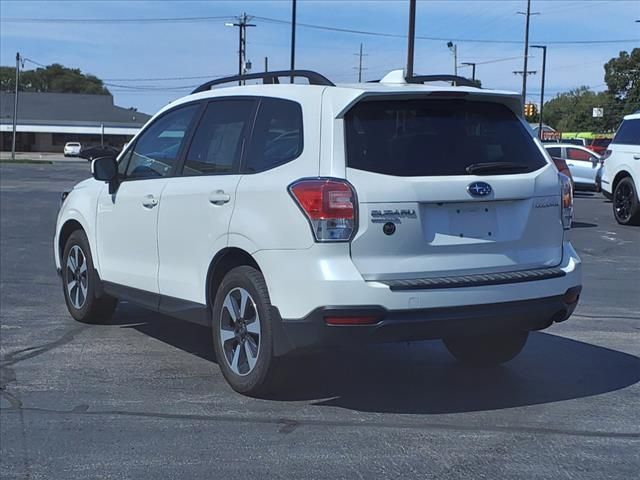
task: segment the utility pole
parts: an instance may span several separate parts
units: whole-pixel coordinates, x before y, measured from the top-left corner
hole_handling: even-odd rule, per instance
[[[533,70],[526,71],[526,73],[523,71],[519,70],[517,71],[513,71],[513,74],[518,75],[523,75],[521,76],[526,77],[529,75],[533,75],[537,74],[537,71]],[[526,99],[527,98],[523,98],[522,102],[523,114],[525,113]]]
[[[296,20],[297,0],[292,0],[292,15],[291,38],[291,44],[290,65],[291,75],[290,79],[290,83],[294,84],[294,77],[293,72],[295,69],[295,42],[296,24]]]
[[[539,116],[539,137],[542,141],[543,123],[543,116],[544,96],[545,80],[546,62],[546,58],[547,46],[534,45],[532,48],[538,48],[543,50],[542,68],[541,91],[540,101]]]
[[[359,53],[358,53],[353,54],[359,56],[359,63],[358,67],[353,68],[358,70],[358,83],[362,83],[362,71],[367,69],[363,68],[362,64],[363,56],[368,56],[367,54],[363,54],[363,45],[364,44],[360,43],[360,46]]]
[[[264,71],[267,72],[268,72],[268,58],[266,55],[264,58]]]
[[[476,63],[472,62],[462,62],[461,65],[471,66],[472,68],[472,80],[475,81],[476,77]]]
[[[257,25],[248,23],[252,17],[246,16],[248,14],[244,13],[238,17],[237,23],[225,23],[226,26],[233,26],[239,28],[239,39],[238,62],[238,75],[243,75],[247,72],[246,51],[246,27],[254,27]],[[238,85],[242,85],[245,83],[240,79]]]
[[[417,0],[409,0],[409,23],[407,57],[406,78],[412,78],[414,75],[414,54],[415,32],[416,1]]]
[[[527,0],[527,8],[526,12],[516,12],[526,16],[525,31],[524,59],[523,72],[528,72],[528,59],[529,39],[530,15],[536,15],[539,13],[531,13],[530,6],[531,8],[531,0]],[[526,101],[527,74],[523,74],[522,95],[522,99],[523,109]]]
[[[12,149],[12,153],[11,155],[12,161],[15,161],[16,145],[17,126],[18,106],[19,77],[21,57],[18,51],[16,54],[16,69],[15,84],[14,107],[13,124]]]
[[[450,49],[454,56],[454,75],[458,76],[457,75],[457,45],[450,41],[447,44],[448,48]]]

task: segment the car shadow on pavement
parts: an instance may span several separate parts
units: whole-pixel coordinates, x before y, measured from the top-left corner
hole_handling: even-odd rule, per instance
[[[501,409],[554,402],[596,395],[624,388],[640,381],[640,357],[547,333],[533,332],[522,354],[506,365],[489,368],[475,368],[461,365],[453,359],[439,340],[397,344],[374,345],[351,350],[333,350],[320,354],[297,357],[286,363],[277,391],[270,399],[277,401],[311,401],[314,405],[339,407],[356,411],[416,414],[454,413]],[[182,350],[215,363],[215,357],[212,351],[210,329],[132,307],[125,306],[112,323],[132,328]]]
[[[588,222],[574,221],[573,221],[571,225],[571,228],[589,228],[598,227],[598,225],[593,223]]]

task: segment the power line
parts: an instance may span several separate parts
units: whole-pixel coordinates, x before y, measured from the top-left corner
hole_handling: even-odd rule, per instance
[[[183,23],[206,22],[216,20],[233,20],[233,16],[202,16],[198,17],[132,18],[109,19],[93,18],[44,18],[6,17],[0,18],[0,23],[69,23],[73,24],[86,23],[100,24],[173,23]],[[313,29],[353,34],[392,38],[407,38],[407,35],[384,32],[378,32],[303,23],[297,22],[297,26]],[[639,38],[629,39],[591,40],[559,40],[551,41],[540,39],[534,39],[533,41],[550,45],[580,45],[613,44],[640,42]],[[515,40],[460,38],[425,36],[416,35],[415,39],[430,41],[452,41],[462,43],[513,44],[523,44],[523,41]],[[254,18],[268,23],[288,25],[292,21],[256,16]]]
[[[161,86],[147,85],[143,86],[137,85],[136,86],[130,85],[112,84],[114,83],[103,82],[104,85],[109,87],[122,88],[132,90],[158,90],[167,91],[180,90],[193,89],[199,85],[189,85],[169,87],[167,86]]]
[[[218,74],[202,75],[194,76],[172,77],[141,78],[107,78],[101,79],[104,81],[127,82],[150,81],[167,81],[186,80],[209,79],[220,77],[230,76],[235,75],[232,73],[227,73],[223,74]]]
[[[345,33],[374,36],[392,38],[407,38],[407,35],[384,32],[377,32],[319,25],[298,22],[297,26],[314,29]],[[476,43],[513,44],[524,44],[524,41],[516,40],[475,39],[469,38],[435,37],[415,35],[416,39],[432,41],[446,41]],[[579,44],[610,44],[623,43],[640,42],[639,38],[633,39],[590,40],[568,40],[546,41],[536,39],[535,42],[543,42],[547,44],[564,44],[568,45]],[[286,25],[291,23],[286,20],[276,19],[267,17],[255,16],[254,18],[263,22]]]
[[[204,16],[200,17],[182,17],[150,18],[122,18],[118,19],[88,18],[34,18],[18,17],[0,18],[0,22],[5,23],[88,23],[109,24],[118,23],[116,24],[127,23],[184,23],[205,22],[213,20],[230,19],[234,17],[228,16]]]

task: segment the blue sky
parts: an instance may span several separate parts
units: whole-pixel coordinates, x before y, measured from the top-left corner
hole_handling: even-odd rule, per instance
[[[131,80],[234,74],[237,70],[237,28],[225,27],[225,18],[204,21],[177,23],[0,23],[0,65],[13,65],[16,51],[41,64],[60,63],[98,76],[109,82],[117,104],[153,113],[168,102],[189,92],[193,86],[205,80]],[[520,91],[521,77],[514,75],[512,70],[522,70],[523,45],[516,43],[479,43],[466,40],[497,40],[507,42],[521,42],[524,35],[524,17],[515,13],[526,9],[526,0],[425,0],[418,2],[416,28],[417,36],[440,37],[444,40],[417,40],[415,70],[419,73],[453,73],[453,59],[444,39],[454,39],[458,46],[458,62],[477,62],[477,75],[486,87]],[[531,19],[531,39],[533,44],[563,41],[636,39],[632,42],[609,44],[549,44],[547,70],[547,98],[585,84],[599,91],[604,88],[604,63],[622,50],[629,51],[640,42],[640,3],[636,0],[532,0],[532,12],[540,12]],[[118,19],[196,17],[200,16],[233,17],[245,11],[250,15],[288,21],[291,15],[291,1],[245,0],[200,2],[176,1],[23,1],[1,0],[0,18],[78,19],[83,18]],[[378,78],[390,69],[403,67],[406,61],[406,39],[326,31],[300,26],[297,31],[296,67],[318,70],[336,82],[350,82],[357,80],[357,52],[361,41],[366,52],[364,79]],[[403,35],[407,31],[408,0],[366,1],[298,0],[298,22],[316,25]],[[248,56],[257,72],[262,70],[265,56],[269,57],[269,69],[287,69],[289,64],[290,26],[256,18],[248,32]],[[537,103],[539,99],[541,52],[532,49],[529,68],[539,73],[529,77],[528,99]],[[458,73],[471,75],[469,71],[461,68]]]

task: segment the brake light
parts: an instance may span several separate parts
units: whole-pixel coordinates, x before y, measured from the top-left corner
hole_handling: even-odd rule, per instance
[[[352,186],[347,181],[328,178],[314,178],[312,179],[303,179],[295,182],[289,186],[289,191],[309,221],[315,241],[322,242],[350,241],[356,229],[356,210],[357,204]]]
[[[605,160],[611,156],[612,152],[610,149],[607,149],[602,155],[599,162],[604,163]]]
[[[564,230],[569,230],[571,228],[573,216],[573,190],[571,180],[566,175],[559,173],[558,176],[560,180],[561,190],[561,217]]]

